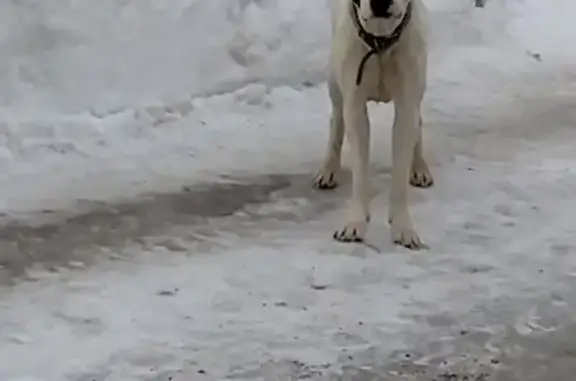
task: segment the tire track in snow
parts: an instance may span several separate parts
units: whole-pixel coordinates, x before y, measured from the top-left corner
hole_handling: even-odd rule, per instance
[[[150,195],[128,202],[109,204],[93,202],[80,203],[79,208],[88,208],[87,212],[71,217],[67,217],[60,213],[51,213],[49,209],[34,218],[34,224],[20,221],[6,221],[0,229],[0,283],[5,283],[20,275],[28,268],[40,263],[49,268],[56,268],[60,266],[82,266],[95,260],[92,248],[116,246],[157,234],[167,227],[174,225],[194,225],[211,218],[225,217],[244,207],[248,204],[261,203],[268,200],[272,192],[288,187],[291,183],[289,176],[272,175],[248,179],[242,179],[225,183],[201,184],[185,188],[181,192]]]

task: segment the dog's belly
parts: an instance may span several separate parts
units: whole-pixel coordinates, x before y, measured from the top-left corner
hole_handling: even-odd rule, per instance
[[[392,95],[389,87],[384,79],[381,79],[372,83],[371,83],[367,93],[369,101],[381,102],[388,103],[392,101]]]
[[[384,63],[375,60],[366,66],[366,73],[364,73],[364,80],[367,81],[363,84],[367,87],[367,97],[369,101],[389,103],[393,100],[392,82],[393,80],[392,76],[394,75],[393,69],[390,64],[386,62]]]

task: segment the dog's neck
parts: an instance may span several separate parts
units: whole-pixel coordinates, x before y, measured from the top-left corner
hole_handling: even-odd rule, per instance
[[[412,15],[412,0],[408,4],[405,13],[401,21],[390,35],[386,36],[379,36],[372,34],[366,30],[359,19],[358,8],[357,4],[352,0],[350,0],[350,4],[351,16],[357,30],[359,38],[368,46],[369,50],[360,62],[356,80],[356,84],[360,85],[362,78],[364,67],[368,59],[373,55],[377,55],[385,52],[398,42],[410,20]]]

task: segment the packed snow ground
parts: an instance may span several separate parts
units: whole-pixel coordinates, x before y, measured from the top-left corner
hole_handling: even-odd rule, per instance
[[[569,352],[556,341],[546,341],[553,331],[569,338],[574,294],[570,287],[576,268],[570,256],[575,246],[572,218],[575,156],[572,151],[576,70],[571,67],[575,53],[568,48],[576,33],[569,16],[576,8],[570,1],[556,1],[553,9],[539,1],[505,2],[491,0],[485,10],[473,10],[467,2],[430,0],[433,43],[429,91],[425,106],[427,148],[437,184],[431,191],[411,191],[413,220],[432,251],[415,254],[391,246],[385,221],[389,175],[389,107],[371,106],[374,124],[373,163],[376,214],[368,238],[371,247],[336,244],[330,234],[339,222],[348,187],[323,197],[310,189],[308,181],[321,161],[327,133],[328,103],[321,75],[325,59],[328,25],[321,2],[242,2],[232,7],[225,1],[180,1],[180,7],[153,8],[159,1],[124,5],[121,22],[108,12],[93,12],[93,2],[69,2],[77,8],[57,8],[44,2],[27,2],[37,13],[16,7],[30,27],[49,19],[50,25],[3,34],[5,46],[17,51],[7,66],[21,70],[19,77],[6,72],[2,177],[3,211],[11,218],[37,217],[34,210],[67,208],[78,213],[77,199],[113,201],[146,192],[173,191],[186,184],[218,182],[226,175],[237,177],[284,175],[290,185],[272,194],[270,201],[197,226],[168,226],[158,239],[93,251],[103,261],[86,269],[28,272],[26,281],[3,291],[0,308],[0,379],[11,381],[97,381],[237,379],[292,380],[296,377],[364,373],[352,379],[384,374],[400,362],[396,351],[413,355],[428,372],[446,358],[464,374],[481,365],[490,372],[507,371],[506,366],[532,365],[527,372],[542,381],[535,364],[546,343],[559,352],[545,352],[549,365]],[[29,52],[37,45],[18,42],[40,36],[73,46]],[[464,330],[473,337],[462,344]],[[110,0],[98,6],[121,6]],[[494,357],[505,366],[496,371]],[[105,35],[94,32],[105,24]],[[29,72],[47,77],[26,77]]]

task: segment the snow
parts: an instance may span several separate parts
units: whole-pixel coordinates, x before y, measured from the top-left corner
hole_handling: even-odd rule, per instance
[[[75,213],[87,212],[81,200],[114,202],[147,193],[176,191],[184,185],[225,181],[222,177],[286,176],[291,188],[275,192],[268,203],[249,206],[227,218],[210,218],[201,226],[172,226],[159,237],[173,244],[127,242],[125,246],[93,249],[98,262],[85,268],[80,264],[50,272],[29,269],[24,280],[2,292],[0,307],[0,379],[10,381],[104,381],[217,379],[286,379],[316,372],[336,374],[348,365],[374,371],[403,350],[410,351],[453,330],[474,329],[490,333],[504,359],[516,342],[507,337],[509,325],[519,334],[533,335],[540,312],[532,306],[553,294],[565,296],[576,270],[570,255],[575,241],[572,220],[575,158],[572,151],[575,89],[572,50],[568,49],[576,34],[570,15],[576,8],[570,0],[555,0],[554,7],[538,0],[489,0],[485,9],[475,9],[461,0],[430,0],[432,45],[429,90],[424,107],[427,147],[437,185],[431,191],[411,191],[413,220],[431,251],[413,254],[390,245],[386,222],[390,127],[375,128],[372,160],[376,198],[367,246],[337,244],[331,240],[332,229],[339,223],[348,188],[320,197],[306,183],[320,164],[327,134],[328,102],[323,79],[329,28],[324,1],[256,1],[196,0],[162,1],[72,0],[64,2],[6,2],[0,5],[0,50],[7,56],[0,65],[1,211],[10,218],[38,220],[36,211],[47,208]],[[390,106],[370,106],[373,125],[391,120]],[[471,351],[482,352],[489,344],[476,342]],[[434,324],[434,318],[451,323]]]
[[[4,142],[0,152],[4,209],[34,209],[48,198],[59,204],[71,199],[99,196],[103,193],[68,189],[70,183],[83,183],[88,191],[100,185],[99,173],[107,178],[117,172],[122,185],[108,185],[110,197],[126,193],[132,186],[122,179],[135,175],[131,169],[138,165],[148,181],[159,157],[174,156],[173,145],[158,145],[158,135],[186,136],[188,140],[182,150],[195,152],[210,147],[214,129],[192,123],[207,101],[212,108],[229,107],[231,92],[255,93],[255,103],[262,94],[278,87],[288,87],[288,93],[305,83],[322,83],[328,44],[328,22],[323,1],[204,2],[188,0],[172,2],[169,7],[153,1],[127,2],[108,0],[104,2],[74,1],[67,5],[38,1],[4,3],[2,14],[6,16],[0,47],[7,54],[1,74],[0,141]],[[432,18],[432,60],[430,71],[433,85],[469,93],[447,99],[441,92],[431,92],[430,101],[438,109],[443,101],[446,109],[470,106],[485,96],[497,97],[482,78],[502,78],[567,62],[571,51],[553,48],[571,43],[574,36],[569,20],[550,29],[548,23],[557,16],[541,17],[540,2],[492,1],[484,10],[473,9],[465,2],[453,0],[429,1]],[[187,165],[170,164],[168,171],[190,178],[188,152],[177,156]],[[558,2],[558,14],[569,14],[570,2]],[[542,54],[542,63],[530,58],[526,51]],[[159,149],[163,151],[151,161],[148,152]],[[244,142],[243,152],[253,150],[250,142]],[[471,69],[478,74],[468,80]],[[279,130],[292,134],[292,128]],[[164,165],[160,172],[166,174]]]
[[[323,2],[269,0],[262,2],[246,1],[232,2],[224,0],[205,1],[195,0],[179,0],[168,3],[155,0],[132,1],[106,0],[97,3],[87,0],[67,0],[56,3],[33,0],[24,2],[4,2],[0,12],[3,16],[0,47],[10,58],[3,61],[2,98],[6,114],[15,114],[73,113],[89,110],[105,114],[127,108],[174,98],[179,99],[225,89],[232,83],[279,76],[278,71],[286,78],[301,74],[312,61],[316,66],[309,69],[318,69],[317,50],[324,51],[327,26]],[[298,64],[286,62],[285,58],[298,57]]]
[[[190,178],[190,161],[206,163],[196,153],[214,145],[210,140],[223,132],[229,138],[231,132],[253,137],[244,126],[212,128],[196,123],[208,109],[230,107],[233,99],[253,93],[248,103],[260,102],[263,94],[279,87],[296,96],[303,83],[321,83],[326,59],[329,27],[324,2],[292,1],[228,2],[183,0],[167,6],[155,1],[125,2],[108,0],[104,2],[74,1],[67,6],[48,2],[4,3],[2,15],[17,15],[6,19],[0,47],[8,55],[0,82],[4,107],[0,111],[0,136],[4,144],[0,152],[4,209],[35,209],[48,198],[59,205],[72,199],[102,196],[102,191],[87,193],[102,182],[98,176],[108,177],[118,173],[119,180],[107,185],[111,197],[126,193],[138,179],[127,180],[137,172],[150,181],[150,171]],[[571,51],[551,47],[569,44],[575,36],[569,20],[561,19],[553,30],[548,25],[557,15],[541,17],[540,2],[493,1],[483,10],[474,9],[464,2],[453,0],[429,1],[432,15],[432,60],[430,71],[433,85],[469,93],[447,99],[442,92],[430,92],[430,104],[448,110],[473,105],[485,96],[497,97],[483,78],[503,79],[567,62]],[[300,125],[266,132],[295,136]],[[177,156],[180,164],[169,163],[155,170],[159,158]],[[558,14],[569,14],[570,2],[558,3]],[[542,54],[542,63],[530,58],[526,51]],[[247,140],[239,150],[251,151],[256,147]],[[325,115],[325,108],[315,108],[317,115]],[[229,146],[227,138],[226,152],[233,155],[235,151]],[[70,182],[78,185],[81,189],[69,189]],[[153,188],[167,181],[154,181]],[[469,80],[470,70],[478,74]],[[173,141],[159,143],[168,137]],[[223,97],[210,97],[221,92]],[[211,176],[215,171],[205,170]]]

